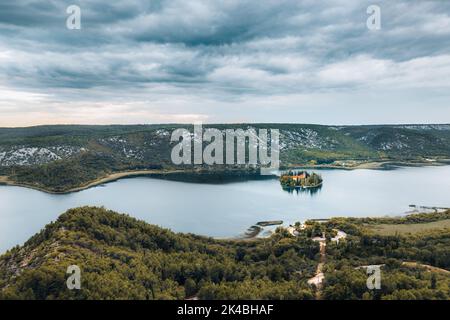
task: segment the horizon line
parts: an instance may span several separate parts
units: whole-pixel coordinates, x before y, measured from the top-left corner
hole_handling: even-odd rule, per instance
[[[331,124],[311,123],[289,122],[222,122],[224,123],[194,122],[190,123],[186,122],[167,122],[165,123],[139,123],[123,124],[119,123],[99,124],[66,123],[44,124],[40,124],[25,126],[0,126],[0,129],[22,129],[44,127],[63,127],[76,126],[80,127],[85,126],[95,127],[120,126],[151,126],[172,125],[176,126],[187,125],[193,125],[198,124],[210,126],[217,125],[259,125],[263,124],[284,125],[309,125],[333,127],[341,127],[364,126],[404,126],[427,125],[431,126],[434,125],[450,125],[450,122],[436,123],[380,123],[358,124]]]

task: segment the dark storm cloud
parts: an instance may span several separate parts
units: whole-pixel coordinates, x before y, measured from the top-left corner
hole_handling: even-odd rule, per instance
[[[50,95],[55,100],[73,99],[110,102],[120,98],[136,101],[149,101],[175,99],[190,100],[197,96],[208,101],[232,101],[243,96],[264,99],[273,95],[316,94],[373,88],[378,90],[397,88],[435,87],[438,91],[449,86],[449,79],[444,75],[450,69],[450,1],[378,1],[382,15],[382,30],[372,32],[366,28],[367,8],[372,1],[263,0],[259,1],[237,0],[220,1],[212,0],[162,0],[158,1],[136,0],[103,1],[99,0],[18,0],[0,3],[0,89],[38,92]],[[68,30],[65,25],[67,16],[66,9],[71,4],[80,6],[82,15],[82,30]]]

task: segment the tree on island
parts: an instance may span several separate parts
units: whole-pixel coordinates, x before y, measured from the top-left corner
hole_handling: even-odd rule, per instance
[[[305,171],[293,171],[289,170],[286,174],[281,175],[280,180],[281,185],[288,188],[303,187],[317,187],[321,185],[322,181],[321,176],[315,173],[309,173]]]

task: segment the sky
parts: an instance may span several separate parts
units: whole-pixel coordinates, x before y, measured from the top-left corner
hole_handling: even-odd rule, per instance
[[[14,0],[1,0],[0,5],[0,127],[11,127],[50,124],[216,123],[271,122],[334,124],[433,123],[450,123],[450,1],[412,0],[382,1],[340,0],[220,0]],[[380,7],[380,29],[372,30],[367,27],[367,8],[374,4]],[[81,14],[81,29],[68,29],[66,23],[70,15],[66,10],[71,5],[79,6]]]

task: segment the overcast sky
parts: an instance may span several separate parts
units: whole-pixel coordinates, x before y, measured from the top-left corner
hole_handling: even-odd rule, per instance
[[[117,0],[113,1],[99,0],[1,0],[0,5],[0,126],[24,126],[40,124],[69,123],[102,124],[110,123],[227,122],[285,122],[339,124],[399,123],[450,123],[450,1],[382,1],[336,0],[332,1],[232,0]],[[81,30],[66,29],[66,8],[73,3],[81,8]],[[381,7],[381,30],[369,30],[366,25],[367,7],[375,3]]]

